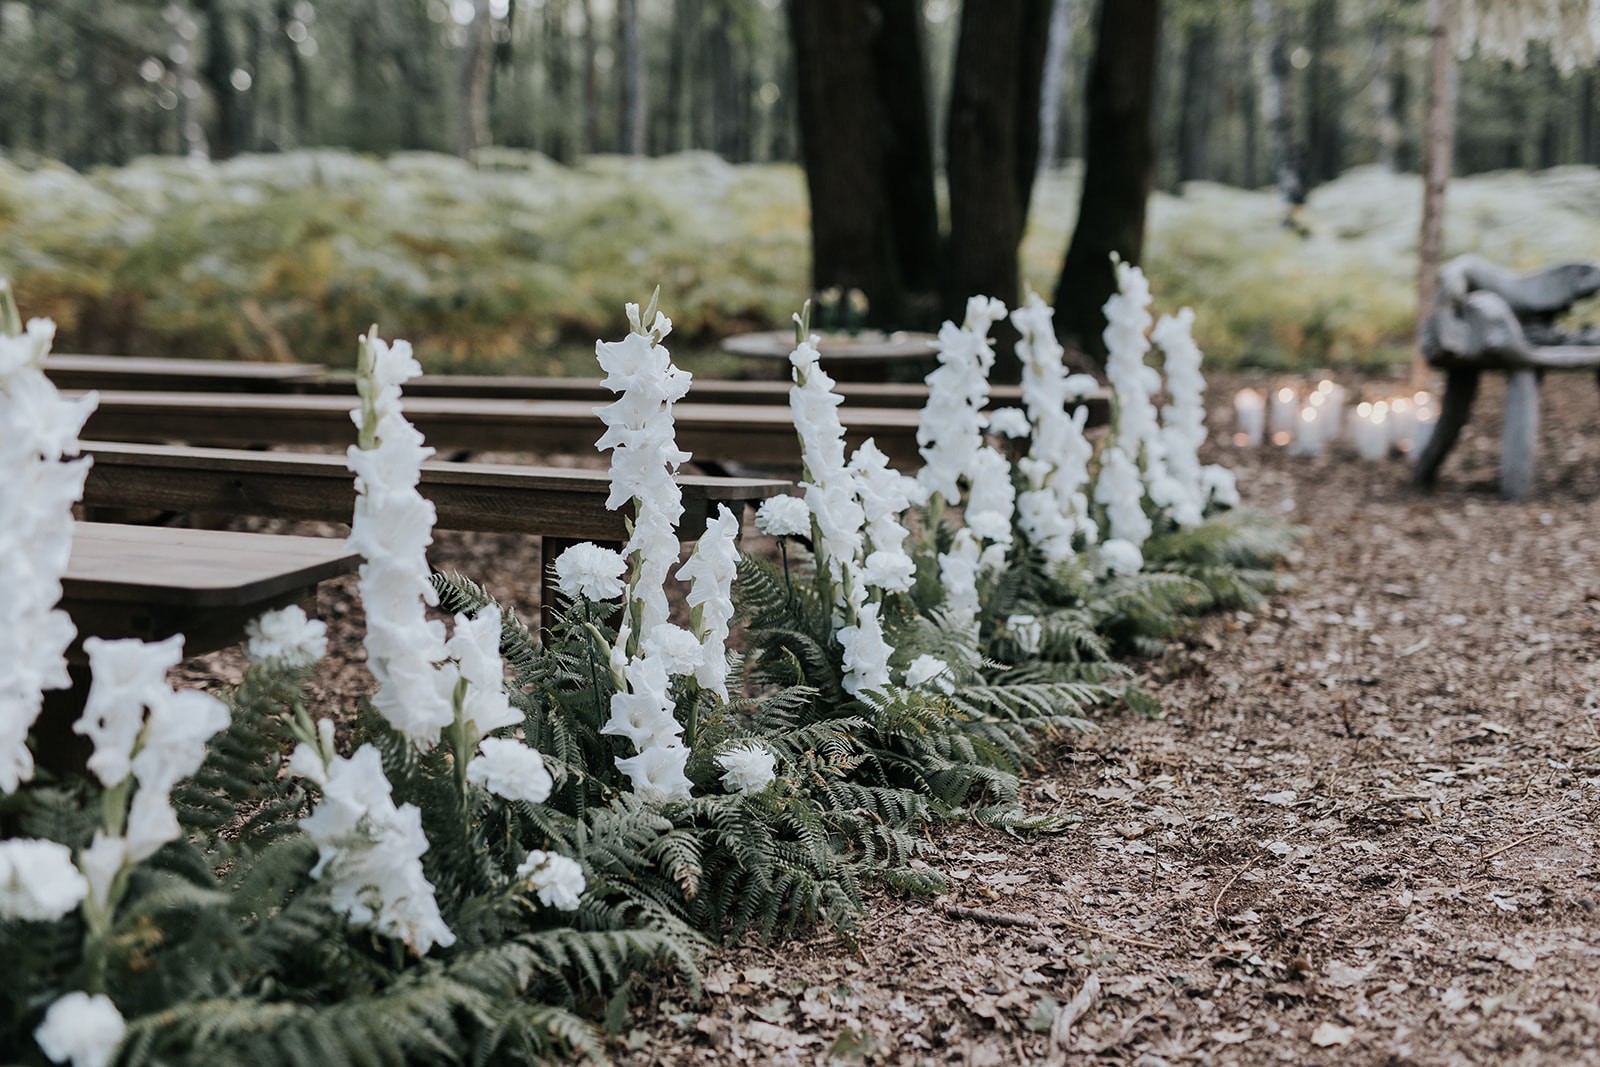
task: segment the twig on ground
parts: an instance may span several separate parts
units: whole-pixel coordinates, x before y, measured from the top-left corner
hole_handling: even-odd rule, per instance
[[[1485,863],[1489,860],[1503,853],[1554,832],[1555,827],[1548,827],[1536,831],[1499,847],[1485,854],[1479,858],[1479,863]]]
[[[1095,936],[1153,950],[1163,949],[1161,945],[1100,928],[1079,923],[1063,918],[1042,919],[1029,915],[1003,913],[955,905],[943,905],[942,911],[950,917],[994,925],[1027,928],[1052,927],[1064,927]]]

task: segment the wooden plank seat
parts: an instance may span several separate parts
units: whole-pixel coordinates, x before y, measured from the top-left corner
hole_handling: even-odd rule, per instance
[[[84,504],[91,507],[147,508],[175,512],[204,512],[316,521],[349,522],[355,502],[354,480],[343,456],[140,444],[85,440],[82,449],[95,459],[85,483]],[[606,471],[514,465],[428,461],[423,464],[419,489],[435,506],[439,528],[610,542],[626,540],[626,512],[605,509],[610,480]],[[683,494],[684,515],[679,529],[686,539],[697,538],[720,504],[736,510],[793,489],[788,481],[682,475],[677,479]]]
[[[319,365],[236,363],[199,359],[66,355],[48,356],[45,371],[60,389],[143,390],[201,392],[282,392],[354,395],[354,372],[325,370]],[[596,405],[608,403],[616,397],[595,378],[502,375],[425,374],[406,383],[407,397],[423,397],[577,401]],[[696,377],[689,399],[689,403],[787,405],[789,382],[768,380],[731,380]],[[866,381],[837,383],[848,408],[923,408],[928,389],[920,383]],[[1021,406],[1020,386],[997,384],[991,387],[990,407]],[[1109,393],[1103,391],[1085,399],[1091,408],[1090,425],[1104,425],[1109,419]]]
[[[325,368],[319,364],[243,362],[239,361],[109,355],[53,354],[46,357],[44,371],[58,389],[148,389],[214,392],[297,392],[324,377]]]
[[[1538,427],[1538,387],[1544,372],[1600,369],[1600,338],[1593,330],[1569,333],[1557,328],[1556,319],[1577,301],[1600,290],[1600,263],[1575,261],[1520,276],[1476,256],[1460,256],[1441,268],[1438,296],[1422,331],[1421,348],[1429,364],[1446,372],[1446,388],[1435,430],[1416,462],[1412,480],[1419,488],[1432,488],[1442,464],[1469,419],[1482,373],[1495,370],[1508,376],[1499,493],[1506,500],[1523,500],[1532,491]]]
[[[224,446],[285,445],[344,445],[353,439],[349,398],[341,396],[296,396],[105,391],[83,434],[99,439],[140,442],[188,442]],[[417,397],[406,401],[406,415],[434,447],[445,450],[590,454],[603,429],[594,414],[594,405],[586,402]],[[680,403],[674,406],[678,445],[701,459],[795,467],[801,462],[796,432],[786,407]],[[852,447],[870,436],[894,461],[909,466],[920,462],[915,441],[919,411],[904,409],[840,408]]]

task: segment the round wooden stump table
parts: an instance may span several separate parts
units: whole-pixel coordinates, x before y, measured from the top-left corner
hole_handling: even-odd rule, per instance
[[[836,380],[842,382],[900,382],[919,381],[936,367],[937,339],[934,334],[900,331],[889,333],[865,329],[854,334],[822,333],[818,344],[821,366]],[[733,335],[720,344],[725,352],[758,360],[777,373],[771,376],[788,377],[788,358],[795,346],[794,332],[790,329]]]

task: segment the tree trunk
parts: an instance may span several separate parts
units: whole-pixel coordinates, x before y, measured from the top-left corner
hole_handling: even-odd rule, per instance
[[[1216,23],[1207,18],[1191,23],[1185,42],[1182,69],[1182,88],[1180,97],[1177,178],[1179,182],[1210,179],[1212,175],[1210,153],[1216,75],[1217,30]]]
[[[1442,232],[1445,197],[1453,156],[1456,73],[1453,43],[1458,0],[1429,0],[1430,65],[1429,90],[1424,143],[1424,197],[1419,245],[1416,328],[1417,341],[1412,362],[1412,383],[1419,389],[1427,382],[1428,370],[1421,348],[1422,327],[1432,309],[1436,297],[1443,238]]]
[[[860,288],[870,300],[868,320],[877,325],[925,325],[937,314],[938,229],[927,102],[922,59],[920,4],[913,0],[808,0],[787,5],[796,60],[798,126],[811,206],[812,278],[817,289],[835,286]]]
[[[476,151],[490,143],[489,110],[489,86],[493,63],[493,20],[489,8],[489,0],[473,0],[474,18],[467,30],[467,40],[462,52],[459,79],[459,107],[457,134],[457,152],[463,159],[470,159]]]
[[[1039,108],[1050,8],[1044,3],[963,6],[948,122],[947,161],[950,218],[944,314],[959,321],[967,297],[980,294],[997,297],[1012,307],[1019,297],[1018,254],[1039,154]],[[1011,346],[1001,343],[997,350],[1008,354]]]
[[[1147,200],[1154,183],[1156,151],[1152,125],[1161,0],[1102,0],[1098,19],[1096,44],[1087,92],[1085,170],[1079,212],[1055,294],[1057,328],[1064,342],[1098,363],[1104,360],[1102,305],[1117,288],[1110,258],[1113,252],[1134,263],[1141,258]]]
[[[1060,159],[1060,118],[1067,60],[1071,50],[1074,26],[1073,19],[1075,0],[1052,0],[1043,70],[1039,111],[1039,147],[1037,165],[1041,170],[1054,166]]]
[[[580,82],[581,86],[582,140],[580,152],[584,154],[592,154],[600,151],[600,108],[597,64],[598,36],[593,0],[580,0],[584,27],[582,38],[582,60],[583,68]]]
[[[1256,59],[1263,127],[1267,130],[1269,164],[1275,182],[1286,205],[1290,209],[1303,202],[1303,187],[1299,171],[1293,137],[1292,109],[1289,96],[1290,63],[1282,22],[1282,9],[1275,0],[1253,0],[1253,17],[1264,34]]]
[[[277,37],[284,50],[284,54],[290,73],[290,134],[286,140],[292,145],[298,147],[306,143],[310,120],[310,84],[305,62],[296,42],[289,36],[289,26],[295,22],[291,0],[277,0],[275,11],[277,26]]]
[[[237,91],[230,80],[237,64],[227,24],[224,5],[216,0],[198,0],[197,9],[206,21],[207,55],[205,64],[200,73],[209,89],[217,108],[216,138],[212,146],[213,155],[223,158],[231,157],[242,149],[241,116]]]
[[[1397,107],[1397,96],[1395,80],[1395,50],[1393,40],[1393,30],[1386,18],[1380,18],[1376,25],[1373,43],[1373,62],[1375,73],[1371,83],[1371,96],[1375,121],[1377,148],[1377,162],[1385,171],[1394,172],[1398,170],[1401,135],[1401,119]]]
[[[623,85],[623,128],[622,149],[625,153],[636,156],[646,155],[647,149],[646,135],[647,125],[644,54],[638,8],[638,0],[621,0],[618,17],[622,28],[624,80]]]
[[[176,52],[169,49],[169,54],[181,58],[176,60],[178,99],[177,115],[181,142],[187,155],[192,159],[210,159],[210,150],[196,104],[201,94],[195,68],[195,51],[198,32],[192,16],[185,5],[179,9],[181,14],[174,27]]]
[[[1337,0],[1315,0],[1311,12],[1310,54],[1311,62],[1307,82],[1307,138],[1306,180],[1309,187],[1335,179],[1342,168],[1342,133],[1340,119],[1342,88],[1333,52],[1338,42],[1339,25]]]

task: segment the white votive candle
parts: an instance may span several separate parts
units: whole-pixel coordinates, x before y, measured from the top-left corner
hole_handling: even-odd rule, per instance
[[[1293,439],[1298,429],[1299,404],[1296,390],[1289,386],[1281,386],[1273,394],[1270,416],[1270,427],[1275,443],[1284,444]]]
[[[1302,456],[1316,456],[1322,453],[1325,438],[1324,428],[1320,420],[1320,406],[1309,403],[1300,410],[1297,429],[1289,450],[1291,454]]]
[[[1246,388],[1236,394],[1235,401],[1236,424],[1243,444],[1249,447],[1258,447],[1262,444],[1265,428],[1265,401],[1262,395],[1254,389]]]
[[[1357,406],[1350,428],[1350,434],[1359,456],[1368,462],[1380,460],[1387,454],[1389,446],[1389,430],[1386,405],[1363,402]]]

